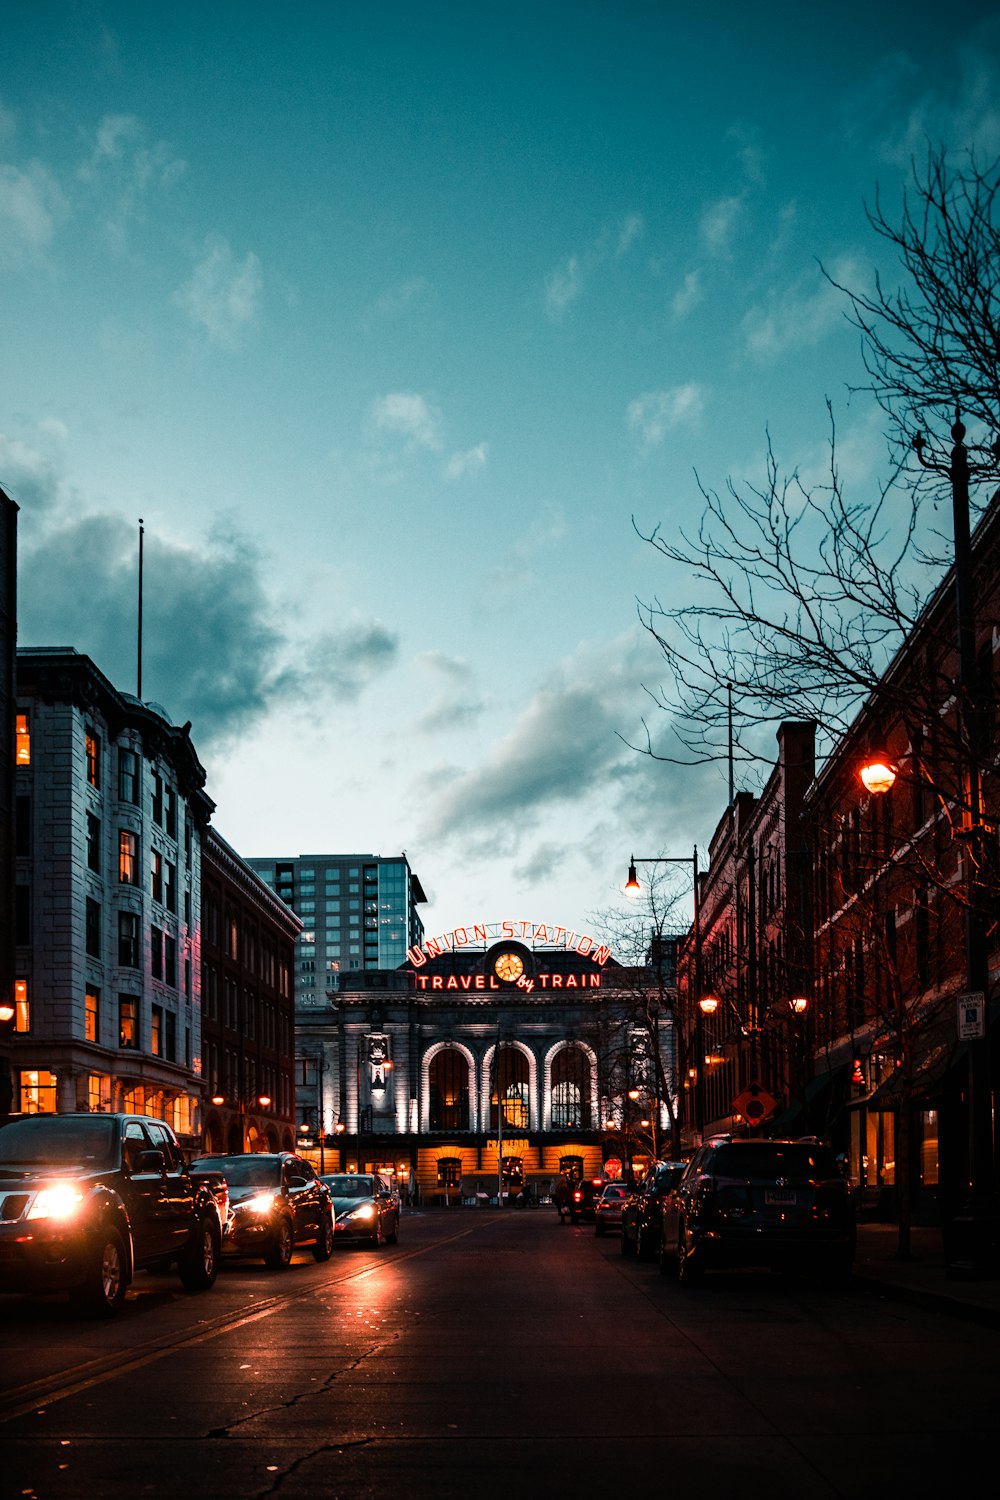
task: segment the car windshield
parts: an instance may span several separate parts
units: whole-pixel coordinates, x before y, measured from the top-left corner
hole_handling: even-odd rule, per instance
[[[353,1174],[323,1177],[330,1189],[332,1194],[337,1197],[350,1198],[362,1198],[374,1196],[374,1185],[372,1177]]]
[[[835,1157],[828,1148],[805,1143],[782,1143],[755,1142],[744,1145],[730,1145],[719,1147],[711,1169],[718,1174],[745,1177],[773,1177],[778,1176],[816,1178],[837,1176]]]
[[[280,1164],[272,1157],[250,1154],[236,1156],[199,1158],[191,1164],[194,1171],[216,1171],[223,1173],[229,1187],[272,1187],[279,1181]]]
[[[616,1199],[621,1199],[624,1195],[624,1190],[620,1187],[611,1187],[604,1189],[603,1198],[607,1200]]]
[[[75,1166],[88,1170],[104,1170],[115,1166],[114,1149],[116,1137],[116,1122],[105,1117],[88,1117],[47,1115],[14,1121],[0,1130],[0,1166],[64,1167]]]

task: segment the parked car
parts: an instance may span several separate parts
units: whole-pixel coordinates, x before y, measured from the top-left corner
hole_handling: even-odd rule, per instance
[[[849,1185],[829,1147],[811,1142],[755,1139],[718,1141],[701,1146],[662,1206],[660,1266],[664,1274],[675,1268],[682,1283],[694,1283],[710,1267],[768,1266],[778,1269],[818,1272],[834,1280],[848,1277],[856,1250],[856,1220]]]
[[[324,1176],[322,1180],[330,1190],[336,1214],[335,1225],[335,1239],[342,1242],[352,1239],[369,1241],[376,1249],[386,1242],[394,1244],[398,1241],[400,1210],[399,1197],[389,1181],[379,1174],[335,1174]]]
[[[626,1196],[625,1186],[620,1182],[608,1182],[604,1187],[594,1204],[595,1235],[604,1236],[611,1230],[618,1230],[621,1226],[622,1211]]]
[[[321,1262],[331,1257],[334,1235],[334,1213],[330,1193],[307,1160],[290,1152],[201,1156],[191,1163],[194,1175],[222,1173],[229,1188],[229,1213],[222,1244],[223,1256],[260,1257],[271,1269],[282,1270],[289,1266],[295,1247],[311,1246],[314,1259]]]
[[[635,1254],[641,1258],[659,1253],[662,1205],[667,1195],[683,1174],[686,1163],[679,1161],[658,1161],[653,1163],[642,1179],[628,1196],[624,1204],[621,1219],[621,1251],[623,1255]]]
[[[595,1222],[595,1204],[605,1185],[605,1181],[602,1177],[585,1178],[572,1183],[566,1211],[571,1222]]]
[[[188,1170],[175,1134],[165,1121],[128,1114],[39,1114],[12,1121],[0,1130],[0,1291],[68,1291],[73,1301],[96,1316],[112,1315],[120,1306],[136,1270],[176,1264],[184,1289],[195,1292],[210,1288],[216,1279],[223,1229],[225,1186],[219,1179],[198,1181]]]

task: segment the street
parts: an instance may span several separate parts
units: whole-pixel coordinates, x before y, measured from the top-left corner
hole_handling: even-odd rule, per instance
[[[300,1251],[284,1275],[251,1263],[226,1263],[212,1292],[186,1297],[172,1274],[138,1276],[119,1319],[104,1323],[83,1321],[61,1298],[0,1297],[0,1431],[4,1498],[234,1497],[597,1495],[655,1485],[655,1493],[770,1497],[881,1496],[891,1489],[927,1496],[992,1462],[1000,1383],[997,1333],[853,1290],[839,1293],[764,1273],[722,1273],[691,1291],[660,1275],[656,1262],[621,1258],[616,1237],[596,1238],[592,1225],[566,1226],[545,1206],[539,1210],[406,1212],[397,1247],[340,1247],[327,1265]]]

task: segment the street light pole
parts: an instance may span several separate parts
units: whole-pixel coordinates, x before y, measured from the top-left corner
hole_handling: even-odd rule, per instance
[[[976,661],[976,609],[971,536],[969,484],[971,476],[995,471],[1000,463],[1000,438],[991,446],[992,464],[970,465],[965,441],[966,429],[956,404],[950,460],[947,464],[926,457],[923,435],[919,432],[912,442],[921,466],[948,477],[952,494],[956,623],[959,664],[959,709],[968,810],[965,933],[966,990],[970,1002],[977,1001],[983,1018],[980,1034],[968,1040],[968,1109],[970,1202],[959,1220],[968,1234],[968,1244],[954,1265],[973,1273],[983,1270],[989,1254],[989,1215],[995,1198],[991,1074],[989,1048],[989,977],[983,885],[980,874],[984,854],[981,768],[986,750],[983,693]]]

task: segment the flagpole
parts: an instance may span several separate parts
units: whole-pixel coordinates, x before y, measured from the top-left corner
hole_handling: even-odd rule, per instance
[[[137,646],[137,697],[142,701],[142,644],[143,622],[143,546],[144,530],[143,519],[139,518],[138,588],[138,623]]]

